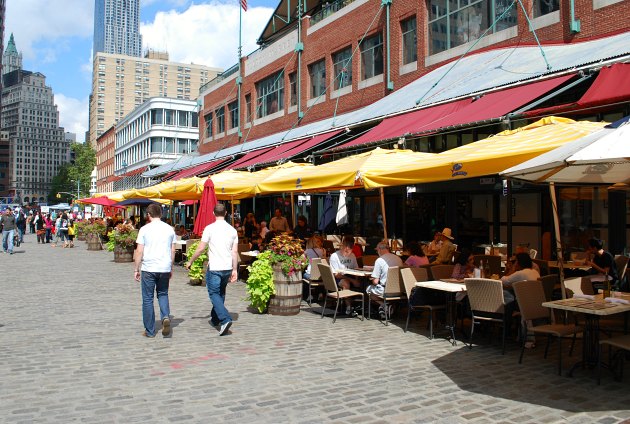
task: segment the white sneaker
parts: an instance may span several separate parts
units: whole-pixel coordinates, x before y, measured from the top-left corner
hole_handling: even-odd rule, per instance
[[[232,324],[232,320],[221,325],[219,332],[219,336],[223,336],[223,335],[227,334],[228,331]]]

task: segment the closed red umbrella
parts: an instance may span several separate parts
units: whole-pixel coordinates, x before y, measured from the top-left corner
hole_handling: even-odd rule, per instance
[[[217,200],[215,192],[214,184],[209,176],[205,182],[199,209],[195,222],[193,230],[194,234],[201,236],[203,231],[206,226],[216,221],[216,219],[213,213],[214,208],[217,203]]]
[[[113,206],[118,202],[114,200],[111,200],[105,196],[101,196],[103,197],[95,197],[91,198],[77,199],[77,202],[82,203],[95,204],[103,206]],[[114,207],[121,208],[125,208],[122,206],[116,206]]]

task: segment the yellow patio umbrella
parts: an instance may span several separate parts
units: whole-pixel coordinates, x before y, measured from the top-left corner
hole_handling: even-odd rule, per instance
[[[507,130],[485,139],[435,155],[431,160],[421,159],[417,162],[399,165],[383,172],[375,172],[363,176],[366,187],[377,187],[397,185],[407,185],[430,182],[446,181],[497,174],[503,170],[560,146],[568,142],[585,136],[604,127],[607,123],[584,121],[574,121],[570,119],[557,117],[548,117],[526,126],[513,130]]]
[[[320,165],[304,168],[292,168],[279,170],[258,183],[258,192],[263,193],[325,191],[329,190],[359,188],[364,186],[367,176],[374,174],[385,174],[387,170],[391,170],[404,165],[408,165],[435,157],[435,154],[414,152],[410,150],[394,149],[392,150],[377,148],[373,150]]]
[[[125,190],[110,192],[95,193],[93,197],[106,197],[111,200],[119,202],[120,201],[125,200],[127,195],[131,194],[134,190],[132,189],[130,190]]]
[[[203,191],[203,185],[206,178],[192,177],[174,181],[166,181],[152,186],[134,190],[126,194],[126,198],[145,198],[156,199],[179,200],[191,200],[200,199]]]

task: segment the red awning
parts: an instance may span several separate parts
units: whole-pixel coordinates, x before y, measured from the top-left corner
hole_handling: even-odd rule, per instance
[[[220,159],[215,161],[207,162],[203,163],[190,168],[185,169],[178,172],[179,173],[170,179],[174,181],[180,179],[192,177],[207,172],[216,167],[228,159]]]
[[[127,177],[137,175],[142,173],[146,171],[147,170],[146,167],[141,167],[141,168],[130,171],[122,175],[122,176]]]
[[[341,133],[343,130],[337,130],[329,133],[321,134],[311,138],[304,138],[278,145],[262,155],[252,159],[250,163],[241,165],[243,167],[253,165],[260,165],[278,161],[282,159],[290,158],[315,147],[329,139]]]
[[[273,149],[273,147],[269,147],[253,151],[250,151],[240,158],[225,168],[228,169],[234,169],[247,167],[253,163],[256,163],[255,159]]]
[[[599,73],[595,81],[578,102],[578,106],[583,107],[591,107],[627,101],[630,99],[630,64],[624,63],[619,63],[609,67],[602,68]]]
[[[162,181],[166,181],[169,180],[180,172],[181,171],[171,171],[168,173],[163,177],[162,176]]]
[[[472,99],[467,99],[439,105],[385,119],[368,132],[348,143],[338,146],[338,148],[346,148],[400,137],[408,133],[415,133],[423,131],[423,128],[434,125],[435,122],[455,112],[470,103]]]
[[[530,102],[561,85],[573,77],[573,74],[534,83],[493,92],[485,95],[476,100],[466,99],[429,108],[386,119],[369,132],[345,145],[339,146],[344,148],[372,142],[392,139],[408,134],[431,133],[443,128],[498,118]]]

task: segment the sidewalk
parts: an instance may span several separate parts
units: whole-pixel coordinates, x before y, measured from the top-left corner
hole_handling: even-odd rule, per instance
[[[143,338],[140,287],[133,279],[133,264],[114,264],[113,253],[87,251],[85,242],[77,242],[73,250],[37,245],[35,235],[28,234],[13,256],[0,254],[0,266],[3,271],[0,324],[0,422],[107,423],[149,422],[220,423],[400,423],[423,422],[458,423],[616,423],[630,418],[629,372],[623,382],[615,382],[606,371],[599,387],[594,370],[576,370],[574,378],[556,376],[556,352],[553,345],[548,359],[543,360],[544,343],[525,354],[523,365],[518,365],[518,348],[513,342],[502,357],[498,338],[493,345],[484,340],[470,351],[461,341],[455,347],[443,339],[427,340],[426,319],[411,321],[412,331],[403,334],[404,318],[400,315],[387,328],[376,320],[341,318],[336,323],[311,312],[305,302],[300,315],[289,317],[252,314],[247,308],[243,283],[230,284],[226,303],[235,320],[230,335],[221,338],[209,323],[210,304],[205,287],[189,286],[185,269],[176,267],[170,286],[173,337]],[[578,359],[581,346],[576,346],[576,354],[564,362],[565,371]]]

